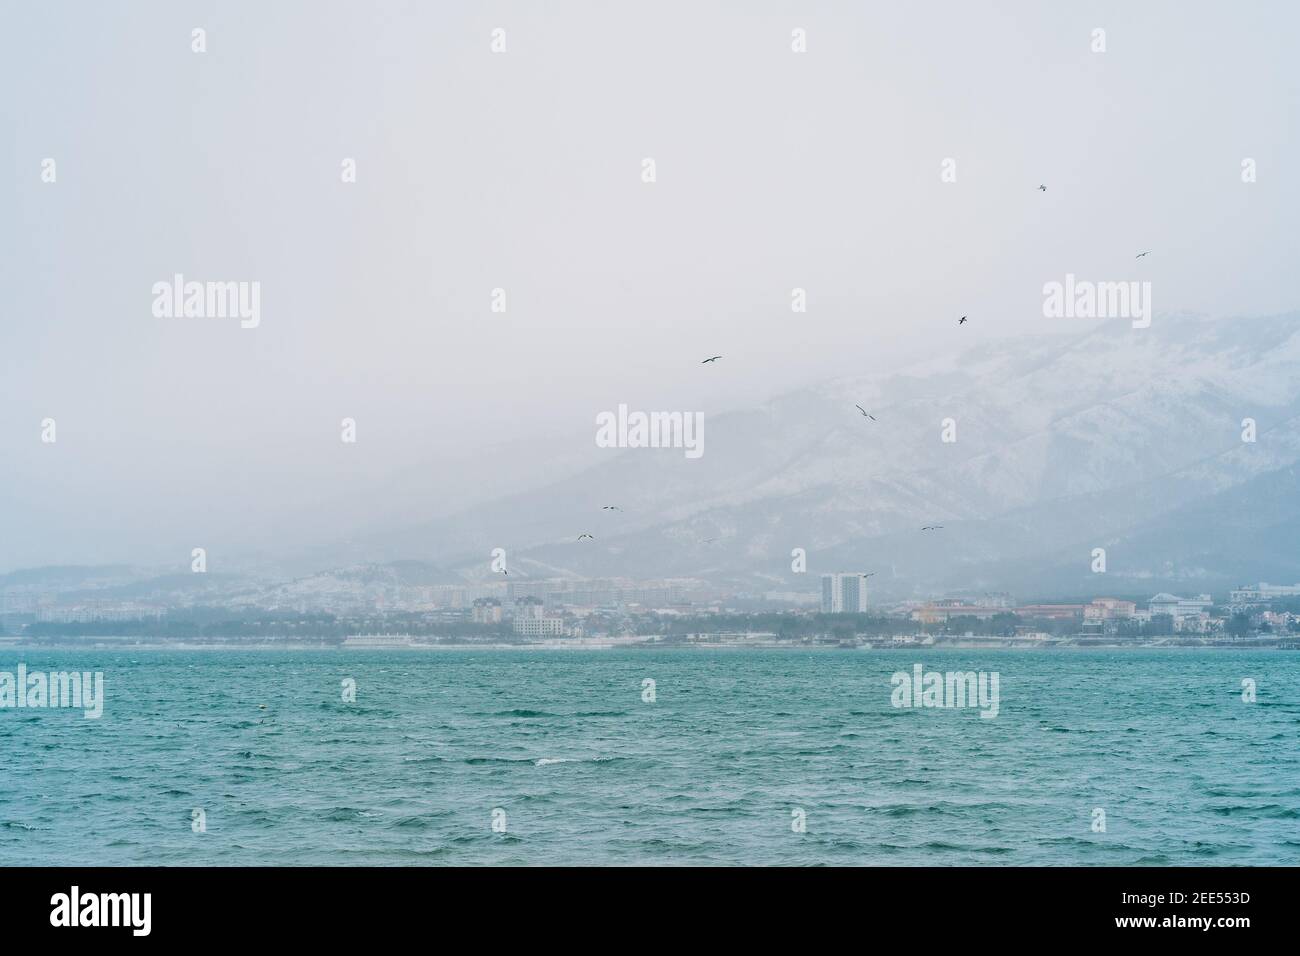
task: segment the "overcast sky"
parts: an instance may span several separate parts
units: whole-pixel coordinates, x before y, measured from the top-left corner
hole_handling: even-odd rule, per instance
[[[1078,321],[1043,318],[1042,285],[1070,273],[1097,280],[1150,279],[1157,313],[1262,314],[1296,309],[1296,254],[1300,7],[1292,3],[535,3],[44,3],[0,2],[0,381],[0,571],[46,563],[189,561],[189,547],[286,549],[412,515],[424,518],[594,454],[594,415],[618,406],[718,413],[821,379],[876,371],[969,341],[1076,330]],[[261,282],[261,321],[155,318],[152,285],[179,273],[188,279]],[[357,419],[357,444],[340,442],[341,418]],[[792,288],[807,289],[808,312],[791,312]],[[42,419],[56,419],[57,443],[41,443]],[[807,30],[807,53],[791,52],[793,29]],[[356,183],[340,182],[343,159],[356,159]],[[1255,159],[1258,182],[1242,183],[1241,161]],[[192,52],[192,29],[206,30],[206,53]],[[956,159],[956,182],[941,182],[942,161]],[[654,158],[657,182],[642,182],[642,159]],[[496,287],[506,289],[506,313],[490,311]],[[505,30],[506,53],[491,52],[493,29]],[[1105,53],[1092,52],[1094,28],[1105,29]],[[55,159],[56,182],[42,182],[44,159]]]

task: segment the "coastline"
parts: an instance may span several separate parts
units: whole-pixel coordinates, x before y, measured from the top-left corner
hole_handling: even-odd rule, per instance
[[[1054,652],[1103,650],[1108,651],[1154,650],[1175,652],[1216,650],[1233,651],[1273,650],[1294,651],[1300,648],[1286,640],[1225,642],[1133,643],[1104,643],[1059,641],[1032,643],[1025,642],[967,641],[902,642],[843,646],[825,643],[768,642],[764,643],[690,642],[599,642],[566,644],[557,642],[538,643],[470,642],[403,643],[362,646],[345,646],[337,643],[267,642],[245,644],[155,641],[137,642],[125,639],[57,643],[1,643],[0,651],[46,652],[53,651],[221,651],[225,652],[266,651],[332,651],[346,654],[378,651],[391,652],[527,651],[569,653],[587,651],[651,650],[692,652],[697,651],[776,651],[829,653],[957,650],[988,651]]]

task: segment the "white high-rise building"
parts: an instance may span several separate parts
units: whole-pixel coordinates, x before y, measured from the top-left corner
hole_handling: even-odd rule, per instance
[[[867,596],[866,577],[861,573],[842,572],[822,575],[822,613],[862,613],[867,611]]]

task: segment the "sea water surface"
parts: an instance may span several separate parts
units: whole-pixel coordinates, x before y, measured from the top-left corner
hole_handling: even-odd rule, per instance
[[[98,721],[75,710],[0,709],[0,865],[222,864],[227,865],[374,864],[1207,865],[1300,863],[1300,654],[1283,651],[1182,650],[904,651],[803,650],[431,651],[166,651],[131,648],[118,650],[0,650],[0,669],[103,671],[106,701]],[[927,669],[999,672],[998,717],[983,720],[978,709],[894,708],[890,675],[919,663]],[[1255,680],[1257,700],[1243,702],[1242,679]],[[347,679],[355,680],[356,702],[342,699]],[[1105,832],[1094,831],[1097,808],[1105,812]],[[643,700],[646,679],[654,680],[654,702]]]

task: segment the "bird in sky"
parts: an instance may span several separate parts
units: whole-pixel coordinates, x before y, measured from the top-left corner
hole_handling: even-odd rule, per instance
[[[959,325],[964,324],[967,322],[967,316],[963,316],[959,319],[958,323]]]
[[[586,539],[594,539],[593,535],[586,533],[584,533],[579,536],[578,541]]]
[[[623,509],[619,506],[602,506],[602,510],[622,511]]]
[[[875,571],[870,573],[864,573],[859,576],[865,579],[875,575]]]
[[[868,413],[863,407],[859,405],[854,406],[860,411],[863,416],[868,418],[874,421],[878,421],[875,417]]]
[[[1047,187],[1045,185],[1039,184],[1041,185],[1037,188],[1041,191],[1046,191]]]
[[[1149,251],[1144,251],[1136,256],[1135,258],[1141,258],[1146,256],[1149,255]]]
[[[943,528],[943,526],[933,525],[922,526],[921,530],[923,531],[938,530]]]
[[[717,538],[707,538],[709,539],[704,539],[702,543],[709,544],[717,541]]]
[[[711,363],[716,361],[722,357],[721,355],[717,355],[712,357],[704,359],[701,364],[706,364]]]

